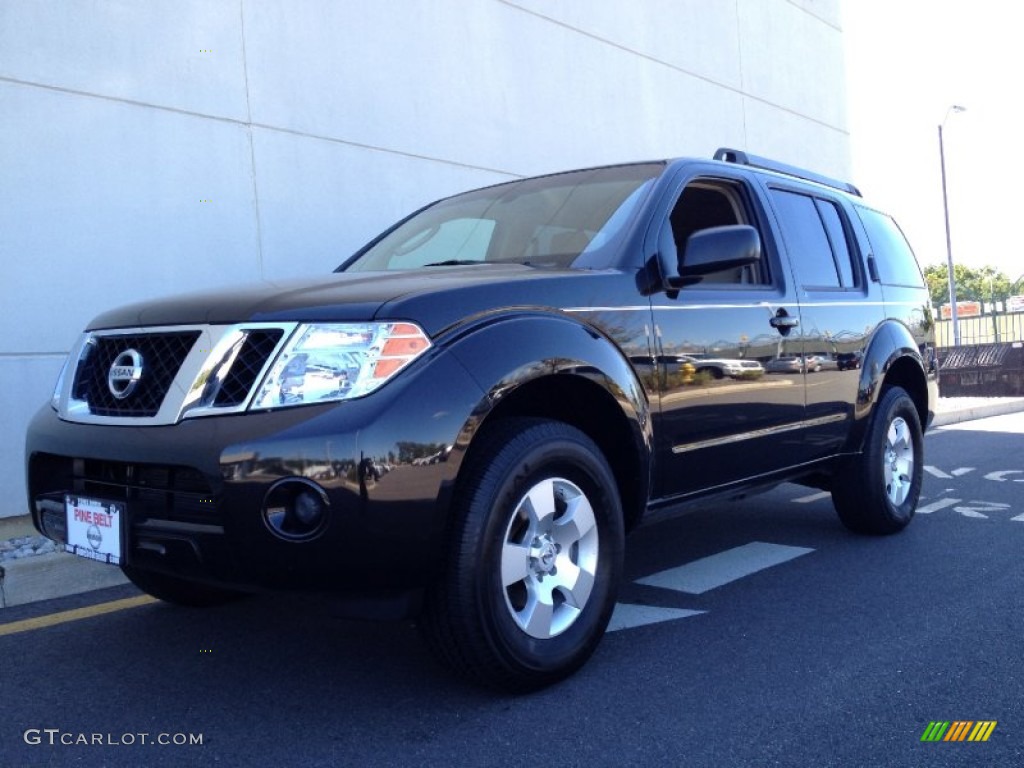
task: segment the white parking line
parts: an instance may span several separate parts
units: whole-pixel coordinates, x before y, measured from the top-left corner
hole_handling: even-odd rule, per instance
[[[795,503],[802,503],[800,504],[810,503],[822,499],[830,497],[830,493],[826,491],[821,491],[791,500]]]
[[[917,514],[929,514],[947,507],[952,506],[961,502],[961,499],[949,498],[940,499],[924,507],[919,507],[916,511]]]
[[[654,574],[636,582],[645,585],[659,587],[692,594],[701,594],[762,570],[788,561],[814,551],[810,548],[787,546],[761,542],[752,542],[741,546]]]
[[[648,606],[622,603],[617,603],[606,632],[611,632],[656,623],[695,616],[705,613],[705,611]]]

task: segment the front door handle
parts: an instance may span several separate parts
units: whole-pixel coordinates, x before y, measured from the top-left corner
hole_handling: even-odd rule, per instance
[[[787,335],[791,329],[799,326],[799,316],[789,316],[785,309],[780,308],[775,315],[769,321],[771,326],[779,331],[783,335]]]

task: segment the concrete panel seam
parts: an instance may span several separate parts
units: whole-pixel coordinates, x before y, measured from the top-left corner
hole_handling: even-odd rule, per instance
[[[252,127],[252,119],[247,57],[244,0],[239,0],[240,26],[243,73],[247,122],[246,133],[249,146],[250,164],[250,174],[253,197],[254,215],[256,231],[257,261],[258,272],[261,279],[265,279],[262,225],[256,167],[255,151]]]
[[[839,32],[843,31],[841,26],[834,24],[827,19],[815,13],[805,6],[794,0],[784,0],[798,10],[810,16],[825,25]]]
[[[848,135],[848,131],[819,119],[761,97],[749,93],[744,90],[657,58],[651,55],[571,25],[567,23],[516,4],[513,0],[495,0],[509,7],[566,29],[588,38],[701,81],[721,89],[783,111],[808,121],[836,131],[844,135]]]
[[[243,121],[233,118],[201,113],[174,107],[47,84],[23,80],[0,75],[0,83],[8,83],[20,86],[45,90],[131,106],[152,109],[175,114],[209,120],[247,128],[255,128],[317,140],[335,143],[366,150],[385,153],[403,157],[437,163],[448,166],[505,175],[511,178],[522,178],[525,174],[423,154],[347,140],[341,138],[322,135],[267,124]]]
[[[285,134],[339,144],[365,150],[385,153],[407,158],[439,163],[447,166],[504,175],[514,179],[524,178],[525,174],[497,168],[452,160],[401,150],[394,149],[333,137],[308,133],[301,131],[259,123],[251,123],[252,127],[272,131],[276,133]]]
[[[737,52],[737,59],[740,84],[741,88],[745,88],[745,77],[742,39],[740,31],[740,19],[739,0],[734,0],[735,24],[735,40]],[[740,99],[740,105],[742,121],[741,129],[745,147],[749,145],[749,136],[747,128],[747,105],[745,99]]]

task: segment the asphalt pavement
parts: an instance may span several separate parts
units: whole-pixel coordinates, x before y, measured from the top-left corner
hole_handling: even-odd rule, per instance
[[[35,530],[28,515],[0,518],[0,609],[38,601],[57,598],[125,584],[126,580],[118,569],[53,549]],[[934,423],[935,427],[1014,412],[1024,411],[1024,398],[983,398],[962,397],[958,398],[940,398]]]

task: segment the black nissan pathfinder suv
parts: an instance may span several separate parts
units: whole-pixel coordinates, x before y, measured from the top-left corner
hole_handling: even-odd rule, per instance
[[[727,148],[710,160],[688,159],[609,166],[514,181],[440,200],[397,223],[325,277],[143,303],[107,312],[94,319],[71,351],[52,398],[31,423],[27,438],[28,499],[38,529],[78,554],[115,564],[144,592],[172,602],[202,606],[260,589],[330,591],[365,613],[414,616],[440,659],[473,679],[508,690],[531,690],[568,675],[587,660],[608,624],[622,568],[624,534],[639,523],[710,497],[728,498],[790,480],[830,491],[841,523],[858,533],[885,534],[901,530],[913,517],[921,488],[923,441],[936,398],[931,306],[916,260],[894,220],[864,201],[854,186]],[[765,375],[773,360],[816,357],[859,364]],[[685,360],[710,359],[749,368],[756,376],[715,376]]]

